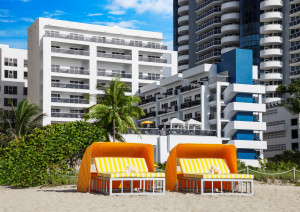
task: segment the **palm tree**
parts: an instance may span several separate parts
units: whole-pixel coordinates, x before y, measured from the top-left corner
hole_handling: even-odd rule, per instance
[[[43,114],[42,115],[40,108],[36,105],[34,104],[30,104],[27,99],[25,99],[20,102],[16,108],[15,107],[11,101],[10,102],[10,103],[12,110],[6,110],[0,109],[0,130],[1,134],[5,134],[8,137],[14,139],[19,138],[27,134],[33,129],[40,125],[41,120],[47,115]]]
[[[286,108],[289,111],[294,114],[298,114],[298,133],[300,133],[300,81],[298,80],[293,81],[295,82],[290,83],[288,87],[284,86],[286,85],[281,85],[277,87],[276,92],[276,93],[281,95],[286,94],[290,94],[282,104],[282,106]]]
[[[138,106],[134,105],[140,102],[140,98],[137,96],[126,96],[125,92],[129,91],[129,86],[117,79],[111,81],[109,85],[104,86],[100,83],[99,86],[104,92],[104,96],[99,98],[97,96],[98,103],[94,105],[89,108],[89,112],[85,114],[83,118],[86,120],[96,120],[95,125],[100,128],[100,127],[106,129],[109,134],[113,136],[113,143],[116,139],[120,141],[125,141],[121,135],[122,134],[128,133],[128,128],[132,130],[137,133],[139,133],[135,126],[134,119],[139,119],[140,117],[145,115],[143,110]],[[109,138],[109,136],[106,137]]]

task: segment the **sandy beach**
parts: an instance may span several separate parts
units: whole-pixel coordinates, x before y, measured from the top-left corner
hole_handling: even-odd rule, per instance
[[[186,212],[191,211],[247,211],[300,211],[300,187],[288,185],[274,185],[255,182],[255,194],[252,196],[203,196],[196,194],[186,194],[174,192],[167,192],[165,196],[116,196],[110,197],[97,194],[81,193],[77,193],[75,186],[68,186],[20,189],[14,189],[3,186],[0,187],[0,212],[11,211],[33,212],[64,211],[131,211],[182,211]]]

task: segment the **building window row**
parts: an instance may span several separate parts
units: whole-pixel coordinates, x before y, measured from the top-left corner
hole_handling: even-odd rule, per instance
[[[271,139],[285,137],[286,137],[286,131],[278,131],[274,132],[266,133],[263,134],[265,140],[266,138],[266,140]]]
[[[267,122],[266,125],[267,126],[274,126],[278,125],[285,124],[285,120],[280,120],[282,121]]]
[[[9,107],[10,107],[12,102],[13,106],[17,107],[15,106],[17,106],[17,102],[18,102],[16,98],[4,98],[4,106]]]
[[[17,87],[18,86],[4,86],[4,94],[17,95],[18,92],[16,91],[18,90]]]
[[[276,144],[274,145],[268,145],[266,150],[263,151],[265,152],[278,151],[282,151],[286,150],[286,144]]]

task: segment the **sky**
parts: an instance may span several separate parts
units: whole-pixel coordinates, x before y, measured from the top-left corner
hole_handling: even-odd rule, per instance
[[[70,21],[100,25],[117,26],[124,28],[159,32],[163,32],[164,42],[168,47],[168,49],[172,50],[173,17],[172,19],[173,0],[0,0],[0,44],[7,44],[13,48],[27,49],[27,28],[39,17],[49,18]]]

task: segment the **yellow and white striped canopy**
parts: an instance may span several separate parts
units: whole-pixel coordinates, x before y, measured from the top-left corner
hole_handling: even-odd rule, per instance
[[[155,173],[151,172],[135,173],[127,173],[120,172],[116,173],[99,173],[98,176],[110,178],[118,178],[129,177],[148,178],[163,178],[165,177],[165,173]]]
[[[180,158],[179,161],[180,166],[183,173],[183,174],[190,173],[209,173],[209,170],[212,166],[216,167],[220,169],[220,174],[226,174],[230,173],[230,171],[225,161],[226,160],[221,159],[211,158],[204,158],[188,159]]]
[[[182,176],[192,178],[209,179],[253,179],[254,177],[253,175],[243,174],[204,174],[195,173],[191,174],[185,174]]]
[[[126,172],[127,166],[131,164],[131,165],[137,169],[137,172],[148,172],[148,168],[146,162],[144,158],[139,158],[111,157],[98,157],[94,159],[97,172]]]

